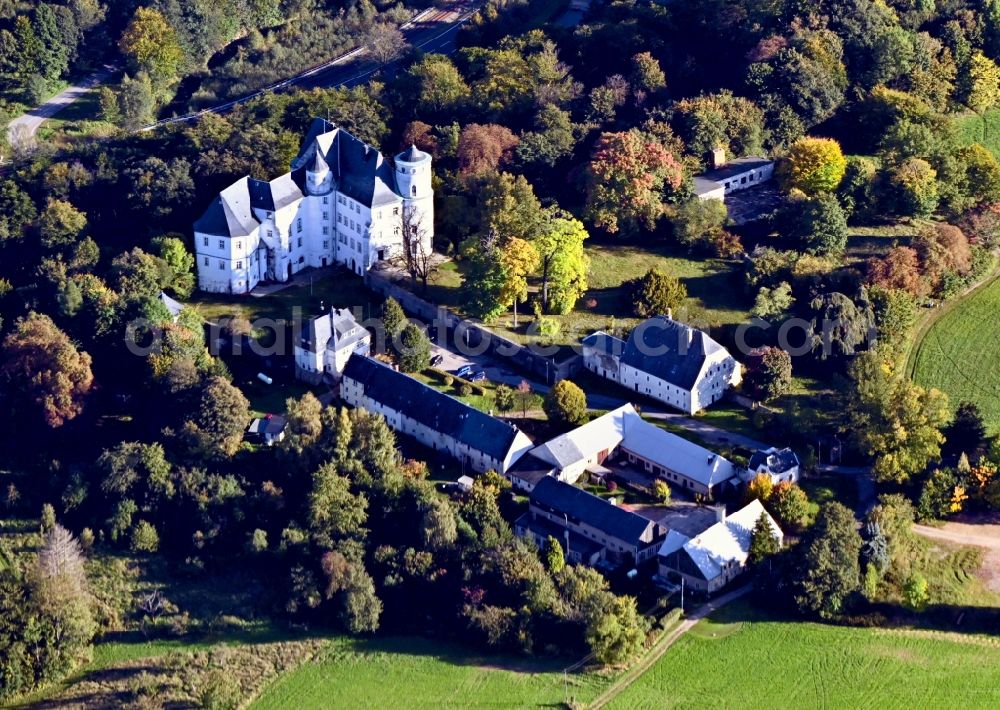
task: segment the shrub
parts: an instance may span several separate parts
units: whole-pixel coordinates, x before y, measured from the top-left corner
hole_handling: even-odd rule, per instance
[[[156,552],[159,546],[159,537],[155,527],[150,523],[144,520],[139,520],[132,529],[130,540],[130,549],[134,552]]]
[[[221,669],[216,669],[208,673],[199,685],[197,695],[197,706],[203,710],[234,710],[240,705],[242,692],[238,681],[234,675]]]
[[[459,387],[459,392],[461,396],[466,397],[470,396],[473,392],[473,388],[471,384],[463,381]]]

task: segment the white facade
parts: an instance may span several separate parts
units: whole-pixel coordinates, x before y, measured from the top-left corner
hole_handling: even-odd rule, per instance
[[[602,332],[594,333],[582,342],[583,363],[587,369],[636,393],[647,396],[682,412],[693,414],[723,398],[728,389],[738,385],[742,379],[742,368],[729,352],[703,332],[672,320],[667,316],[659,316],[648,320],[636,328],[626,342]]]
[[[694,187],[696,196],[701,200],[715,199],[725,202],[725,196],[734,192],[750,188],[772,179],[774,172],[774,162],[762,157],[741,158],[727,162],[722,151],[716,151],[717,155],[713,156],[713,169],[694,177]]]
[[[310,382],[317,383],[325,377],[332,380],[338,380],[342,374],[351,355],[355,353],[366,356],[371,353],[371,336],[368,330],[358,323],[351,312],[345,309],[331,309],[330,312],[309,320],[304,324],[301,335],[294,348],[296,376]]]
[[[397,156],[393,168],[379,151],[321,119],[316,119],[290,172],[268,183],[246,177],[222,191],[193,229],[200,290],[223,293],[248,293],[262,281],[285,282],[304,268],[342,264],[361,276],[377,262],[400,258],[404,247],[403,228],[405,214],[419,214],[421,228],[415,239],[428,254],[432,247],[434,218],[431,156],[413,148]]]

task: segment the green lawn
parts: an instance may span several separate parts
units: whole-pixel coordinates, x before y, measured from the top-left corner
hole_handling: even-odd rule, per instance
[[[328,268],[304,272],[296,277],[297,281],[288,287],[265,296],[233,295],[197,292],[187,301],[199,311],[209,322],[241,312],[252,321],[256,318],[271,318],[277,320],[291,320],[298,309],[303,316],[319,312],[319,306],[347,308],[361,307],[363,317],[377,316],[382,299],[374,296],[365,286],[362,278],[344,268]]]
[[[853,708],[940,708],[959,705],[964,708],[996,708],[996,689],[1000,679],[1000,642],[991,637],[843,627],[779,620],[740,604],[722,610],[684,636],[656,664],[610,704],[610,708]]]
[[[1000,157],[1000,109],[992,109],[983,116],[970,112],[956,115],[952,120],[959,142],[963,144],[981,143],[998,157]]]
[[[333,707],[353,708],[512,707],[560,706],[567,697],[562,669],[573,660],[474,655],[465,647],[413,637],[399,637],[367,641],[355,640],[334,641],[316,659],[283,676],[266,689],[253,708],[262,710],[292,708],[304,710]],[[569,674],[566,678],[569,697],[585,702],[594,697],[607,681],[596,675]]]
[[[919,384],[938,388],[948,394],[952,407],[965,400],[974,402],[980,407],[989,430],[995,434],[1000,428],[1000,319],[1000,279],[995,279],[946,312],[933,324],[916,345],[913,355],[914,378]]]
[[[689,256],[675,247],[606,242],[589,244],[586,249],[591,261],[588,289],[571,314],[552,317],[560,324],[560,334],[553,339],[557,344],[574,344],[595,330],[637,325],[641,320],[630,316],[632,309],[622,285],[627,281],[643,276],[650,268],[658,267],[682,280],[690,296],[675,316],[702,329],[733,329],[745,320],[751,304],[744,292],[738,266],[721,260]],[[420,295],[436,303],[460,310],[459,287],[461,283],[460,268],[449,262],[430,282],[427,292]],[[501,315],[490,327],[518,342],[525,343],[540,340],[527,332],[534,319],[531,313],[519,313],[518,326],[514,327],[513,312]],[[542,286],[535,278],[529,285],[529,291],[536,294]]]

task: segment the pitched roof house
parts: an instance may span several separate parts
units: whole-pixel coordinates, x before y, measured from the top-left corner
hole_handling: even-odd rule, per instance
[[[718,522],[699,534],[690,538],[674,529],[669,532],[658,553],[660,576],[670,579],[683,578],[688,587],[707,593],[718,591],[744,571],[751,543],[753,530],[761,515],[765,515],[776,538],[783,544],[783,534],[780,528],[758,500],[754,500],[742,509],[727,517],[723,508],[719,508],[720,518]]]
[[[545,476],[552,476],[569,483],[576,482],[582,475],[616,456],[625,457],[630,464],[639,466],[652,476],[661,478],[669,484],[710,498],[717,492],[720,486],[733,480],[738,474],[738,468],[727,459],[690,441],[644,421],[632,404],[627,404],[534,448],[508,475],[514,485],[528,491]]]
[[[729,352],[706,333],[674,320],[669,314],[649,318],[634,329],[626,342],[603,332],[593,333],[582,341],[583,359],[586,368],[633,391],[650,397],[681,411],[692,414],[722,398],[728,388],[741,382],[741,368]]]
[[[307,320],[303,325],[300,337],[295,346],[296,377],[316,384],[325,377],[334,380],[339,379],[352,353],[367,355],[371,352],[371,336],[368,330],[357,322],[351,310],[334,308],[328,312]]]
[[[657,523],[574,486],[548,476],[536,484],[529,497],[529,510],[515,522],[515,531],[519,536],[533,539],[540,548],[550,536],[560,540],[568,560],[593,565],[603,561],[611,565],[634,564],[650,558],[655,554],[667,531]]]
[[[766,474],[770,476],[772,483],[786,482],[793,483],[799,480],[800,463],[798,457],[791,448],[778,449],[774,446],[767,449],[758,450],[751,456],[744,478],[748,481],[760,474]]]
[[[494,470],[504,475],[532,446],[531,441],[517,427],[489,415],[418,381],[379,361],[355,353],[349,359],[343,373],[340,386],[341,397],[346,403],[384,416],[388,425],[399,433],[412,437],[425,446],[447,453],[473,471],[482,472]]]

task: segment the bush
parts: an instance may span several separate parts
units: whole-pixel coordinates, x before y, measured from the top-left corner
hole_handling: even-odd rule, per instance
[[[150,523],[144,520],[139,520],[132,529],[130,540],[130,549],[134,552],[156,552],[159,546],[159,538],[155,527]]]
[[[200,684],[197,693],[197,706],[203,710],[234,710],[240,705],[242,692],[238,681],[235,676],[220,669],[216,669],[207,674]]]
[[[470,396],[473,392],[473,388],[471,384],[467,382],[462,381],[459,387],[459,392],[461,396],[466,397]]]

